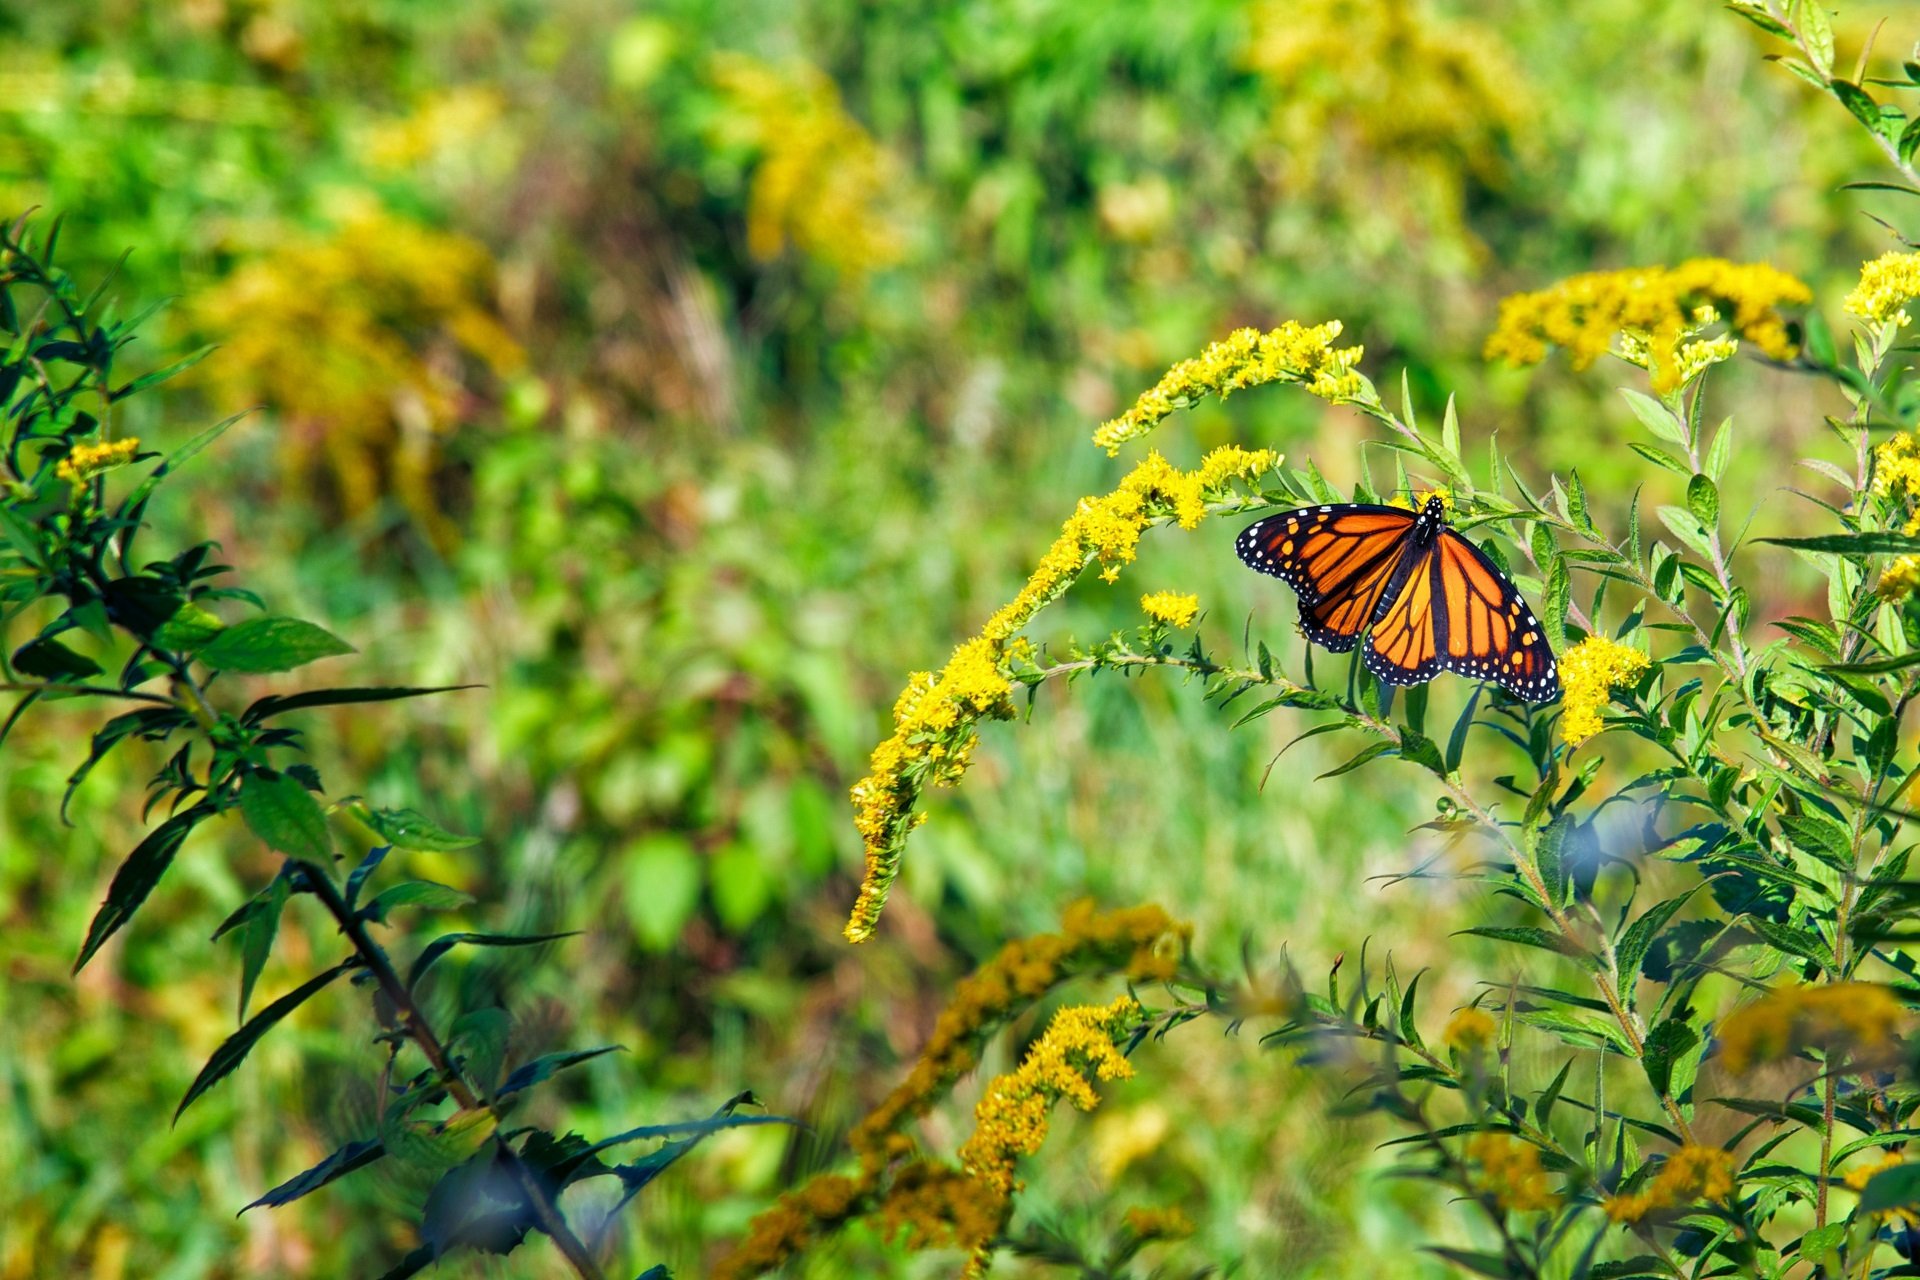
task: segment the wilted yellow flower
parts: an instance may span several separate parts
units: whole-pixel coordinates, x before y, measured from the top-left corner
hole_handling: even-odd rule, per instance
[[[1210,395],[1227,396],[1234,391],[1277,381],[1304,385],[1311,393],[1336,402],[1360,397],[1367,384],[1354,368],[1364,352],[1362,347],[1335,348],[1331,345],[1343,329],[1336,319],[1310,328],[1290,320],[1264,334],[1252,328],[1237,329],[1227,339],[1210,344],[1199,356],[1176,364],[1123,415],[1104,423],[1094,434],[1093,441],[1115,456],[1124,442],[1146,435],[1174,411],[1189,407]]]
[[[1845,1185],[1856,1191],[1863,1191],[1874,1176],[1889,1169],[1900,1167],[1907,1163],[1906,1155],[1895,1152],[1886,1152],[1879,1158],[1854,1167],[1845,1176]],[[1910,1227],[1920,1226],[1920,1213],[1907,1209],[1880,1210],[1875,1216],[1884,1220],[1893,1220]]]
[[[1124,1218],[1128,1229],[1141,1240],[1162,1240],[1183,1239],[1194,1234],[1195,1227],[1189,1216],[1177,1207],[1131,1207],[1125,1213]]]
[[[1817,1047],[1830,1052],[1843,1052],[1854,1057],[1873,1056],[1890,1048],[1907,1012],[1889,989],[1868,983],[1840,982],[1814,986],[1783,986],[1728,1016],[1718,1027],[1722,1062],[1731,1073],[1742,1074],[1756,1065],[1778,1059],[1801,1047]]]
[[[856,275],[897,262],[904,253],[904,238],[888,199],[901,181],[889,156],[844,108],[837,88],[825,73],[805,63],[782,69],[740,53],[716,54],[710,74],[733,110],[716,125],[761,151],[749,192],[747,243],[753,257],[767,261],[789,246],[842,272]]]
[[[1681,342],[1704,327],[1699,308],[1709,306],[1710,323],[1725,317],[1730,331],[1776,359],[1788,359],[1795,351],[1778,307],[1811,302],[1811,292],[1804,283],[1766,264],[1737,264],[1720,259],[1695,259],[1673,268],[1654,267],[1578,274],[1541,291],[1513,295],[1502,301],[1498,324],[1486,343],[1485,356],[1530,365],[1545,360],[1550,344],[1565,349],[1577,370],[1609,351],[1616,335],[1628,335],[1622,350],[1627,357],[1643,356],[1656,391],[1673,391],[1701,367],[1717,354],[1711,347],[1698,347],[1683,360]]]
[[[1892,322],[1902,327],[1911,322],[1904,305],[1920,295],[1920,253],[1890,251],[1863,265],[1858,283],[1845,300],[1844,307],[1847,312],[1876,325]]]
[[[1725,1201],[1734,1194],[1736,1162],[1732,1153],[1718,1148],[1686,1145],[1670,1155],[1650,1183],[1639,1193],[1606,1198],[1603,1207],[1609,1218],[1617,1222],[1638,1223],[1650,1213],[1689,1205],[1703,1201]]]
[[[1192,625],[1198,613],[1199,604],[1198,595],[1168,591],[1161,591],[1142,596],[1140,603],[1141,609],[1150,620],[1180,629],[1184,629]]]
[[[1458,1011],[1449,1022],[1443,1033],[1443,1040],[1449,1046],[1468,1052],[1480,1050],[1494,1043],[1498,1029],[1498,1022],[1484,1010],[1469,1006]]]
[[[1632,683],[1649,668],[1650,660],[1647,655],[1629,646],[1598,636],[1589,636],[1563,655],[1560,663],[1563,688],[1562,737],[1570,745],[1578,745],[1602,730],[1600,711],[1608,704],[1611,689]]]
[[[1098,560],[1109,582],[1134,559],[1141,534],[1154,523],[1169,520],[1191,529],[1207,515],[1207,502],[1225,498],[1229,483],[1268,471],[1280,460],[1273,452],[1226,446],[1211,451],[1194,471],[1183,471],[1151,451],[1110,494],[1082,499],[1017,596],[991,616],[978,636],[959,646],[941,674],[915,673],[894,707],[895,731],[872,751],[868,773],[851,789],[866,859],[862,887],[844,934],[854,943],[870,937],[898,869],[906,836],[915,822],[914,805],[927,786],[957,783],[970,765],[979,719],[1012,714],[1009,648],[1018,633],[1043,607],[1060,597],[1089,565]]]
[[[130,462],[138,451],[139,437],[127,437],[117,441],[76,444],[55,468],[56,477],[69,482],[77,491],[95,476]]]
[[[1475,1181],[1476,1190],[1492,1195],[1503,1209],[1519,1212],[1549,1210],[1558,1206],[1561,1198],[1550,1189],[1537,1147],[1506,1134],[1485,1132],[1474,1135],[1466,1144],[1466,1155],[1481,1166]]]

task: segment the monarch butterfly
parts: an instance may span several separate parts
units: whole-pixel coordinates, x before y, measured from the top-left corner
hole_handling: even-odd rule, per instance
[[[1445,505],[1432,496],[1418,514],[1395,507],[1365,504],[1322,505],[1279,512],[1248,527],[1237,539],[1237,553],[1248,566],[1284,580],[1300,597],[1302,632],[1309,640],[1337,653],[1351,651],[1367,630],[1366,667],[1392,686],[1422,683],[1444,670],[1491,681],[1526,701],[1549,702],[1561,696],[1556,659],[1535,616],[1509,580],[1480,549],[1446,525]]]

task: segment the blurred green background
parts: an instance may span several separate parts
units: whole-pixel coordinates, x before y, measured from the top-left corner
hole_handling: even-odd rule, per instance
[[[217,415],[255,408],[154,512],[166,537],[216,536],[245,583],[360,646],[328,674],[343,683],[483,683],[468,694],[310,719],[329,788],[419,808],[485,842],[409,868],[475,892],[475,926],[582,929],[546,953],[474,957],[446,999],[508,1005],[522,1050],[621,1042],[542,1098],[550,1120],[596,1132],[703,1113],[741,1087],[812,1126],[715,1137],[612,1227],[628,1272],[661,1260],[690,1277],[777,1192],[836,1158],[838,1135],[905,1070],[957,975],[1086,894],[1109,906],[1151,899],[1192,922],[1209,961],[1286,954],[1310,975],[1369,938],[1407,973],[1435,961],[1433,1010],[1469,997],[1488,955],[1431,924],[1472,892],[1440,881],[1374,882],[1438,852],[1418,833],[1433,798],[1390,768],[1307,786],[1340,755],[1319,738],[1261,777],[1299,722],[1275,717],[1240,731],[1175,683],[1106,681],[1042,692],[1031,725],[993,727],[965,788],[938,796],[876,942],[854,950],[838,937],[859,865],[845,798],[908,670],[931,667],[1017,586],[1074,502],[1122,474],[1086,437],[1173,362],[1236,326],[1341,318],[1383,388],[1405,373],[1423,413],[1457,393],[1471,445],[1497,439],[1531,471],[1577,463],[1599,505],[1618,509],[1641,477],[1612,371],[1489,369],[1478,357],[1500,296],[1586,269],[1714,255],[1771,262],[1812,282],[1828,313],[1885,236],[1841,181],[1884,175],[1858,126],[1766,62],[1764,37],[1715,5],[1194,0],[1096,10],[1070,0],[611,2],[607,0],[0,0],[0,212],[63,213],[62,261],[88,279],[131,250],[112,291],[130,308],[173,297],[135,356],[157,363],[208,341],[222,350],[132,412],[128,429],[165,448]],[[135,796],[156,761],[125,752],[90,778],[63,827],[57,799],[93,721],[52,708],[27,719],[0,760],[0,1276],[376,1275],[407,1246],[402,1213],[427,1190],[370,1170],[283,1211],[232,1212],[374,1122],[378,1057],[365,1004],[345,990],[308,1008],[176,1129],[171,1108],[234,1017],[235,957],[206,937],[274,864],[235,828],[203,830],[137,923],[76,981],[67,969],[109,874],[140,833]],[[1412,1242],[1456,1234],[1418,1186],[1368,1180],[1382,1131],[1329,1116],[1331,1085],[1239,1039],[1199,1029],[1138,1056],[1140,1074],[1091,1117],[1063,1116],[1021,1210],[1077,1238],[1101,1240],[1129,1205],[1180,1205],[1200,1229],[1165,1257],[1257,1275],[1438,1275]],[[1143,590],[1198,591],[1209,637],[1231,648],[1247,623],[1296,662],[1292,601],[1234,563],[1227,524],[1151,542],[1119,586],[1082,585],[1035,638],[1095,637],[1132,622]],[[1155,443],[1181,463],[1226,440],[1280,448],[1350,483],[1363,457],[1358,416],[1273,389],[1177,418]],[[1717,395],[1747,422],[1746,491],[1768,501],[1833,406],[1789,375],[1746,364]],[[1920,26],[1911,0],[1842,11],[1839,60],[1848,67],[1881,17],[1880,60],[1904,56]],[[952,1258],[902,1258],[855,1238],[795,1269],[804,1276],[947,1274]],[[282,991],[336,946],[319,926],[290,932],[265,984]],[[923,1136],[948,1152],[966,1133],[978,1080],[927,1121]],[[540,1244],[507,1261],[448,1264],[466,1275],[546,1275],[556,1259]],[[1440,683],[1436,721],[1465,700],[1460,681]]]

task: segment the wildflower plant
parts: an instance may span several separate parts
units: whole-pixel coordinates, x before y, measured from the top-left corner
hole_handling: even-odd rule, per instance
[[[1416,771],[1436,802],[1424,829],[1465,862],[1423,864],[1420,876],[1455,876],[1487,891],[1460,929],[1511,953],[1463,1008],[1432,1010],[1412,979],[1361,949],[1357,971],[1212,973],[1184,954],[1116,1001],[1063,1011],[1015,1074],[989,1084],[978,1133],[956,1156],[974,1213],[991,1190],[1018,1198],[1008,1162],[1041,1151],[1048,1100],[1095,1101],[1096,1078],[1124,1088],[1124,1055],[1212,1018],[1349,1082],[1353,1107],[1397,1124],[1395,1174],[1444,1187],[1471,1245],[1431,1249],[1463,1273],[1493,1276],[1897,1276],[1920,1266],[1920,1164],[1906,1155],[1920,1104],[1912,1036],[1920,973],[1907,949],[1920,903],[1910,871],[1917,759],[1903,717],[1920,692],[1920,402],[1907,354],[1920,257],[1910,246],[1864,265],[1844,308],[1856,327],[1848,356],[1823,325],[1811,287],[1771,265],[1717,260],[1586,274],[1509,300],[1486,346],[1488,357],[1529,366],[1563,352],[1577,371],[1610,359],[1635,371],[1623,394],[1647,476],[1640,491],[1596,500],[1576,472],[1533,477],[1495,448],[1473,447],[1454,404],[1419,417],[1405,383],[1390,407],[1333,322],[1240,332],[1177,367],[1094,437],[1119,454],[1202,397],[1279,383],[1309,392],[1375,423],[1391,472],[1371,452],[1350,495],[1265,450],[1226,445],[1189,473],[1149,451],[1109,495],[1081,500],[1022,592],[936,674],[913,676],[854,799],[869,863],[847,936],[870,936],[932,786],[959,783],[983,728],[1043,685],[1158,669],[1177,674],[1243,726],[1294,714],[1304,735],[1352,743],[1330,780],[1391,762]],[[1398,690],[1273,628],[1269,605],[1239,646],[1218,637],[1196,599],[1161,589],[1140,599],[1141,620],[1094,644],[1032,639],[1039,613],[1097,561],[1109,581],[1143,555],[1150,530],[1197,528],[1214,517],[1352,500],[1416,505],[1432,492],[1536,605],[1565,683],[1560,703],[1538,706],[1456,679]],[[904,1191],[901,1172],[924,1161],[898,1106],[881,1109],[889,1145],[856,1128],[861,1175],[825,1175],[756,1227],[735,1257],[754,1275],[900,1195],[918,1196],[902,1239],[964,1247],[977,1276],[1000,1250],[1025,1253],[1012,1204],[942,1232],[924,1178]],[[1743,425],[1709,414],[1713,386],[1781,371],[1815,381],[1832,399],[1805,506],[1729,487]],[[1919,195],[1920,124],[1833,73],[1832,32],[1815,4],[1731,6],[1797,48],[1787,63],[1867,123]],[[909,1093],[921,1108],[952,1076],[922,1062]],[[1102,1275],[1093,1252],[1056,1248],[1037,1256]],[[1207,600],[1213,615],[1237,616],[1243,601]],[[938,1198],[952,1227],[960,1199]]]
[[[602,1276],[599,1245],[572,1226],[560,1200],[570,1186],[605,1177],[619,1182],[622,1206],[708,1134],[782,1120],[741,1111],[753,1096],[739,1093],[706,1119],[643,1126],[594,1141],[527,1123],[516,1113],[535,1089],[619,1046],[564,1050],[515,1062],[504,1009],[455,1007],[427,990],[458,950],[539,946],[566,936],[453,928],[422,942],[401,922],[467,912],[472,898],[447,884],[389,875],[409,851],[444,857],[477,844],[410,809],[385,809],[327,787],[311,755],[301,713],[328,707],[359,708],[454,691],[448,688],[320,686],[246,696],[258,676],[295,671],[353,649],[314,622],[266,613],[256,593],[232,583],[211,542],[156,556],[149,546],[147,515],[163,484],[217,440],[233,419],[168,445],[118,433],[126,402],[203,358],[204,351],[166,368],[127,377],[120,359],[140,320],[116,318],[101,286],[86,294],[54,261],[58,224],[36,245],[23,218],[0,232],[0,408],[4,410],[4,499],[0,501],[0,594],[8,636],[0,655],[0,688],[17,698],[0,727],[0,742],[28,713],[60,702],[123,708],[97,727],[68,782],[62,811],[105,758],[144,749],[159,760],[139,813],[160,816],[116,871],[76,955],[75,972],[94,962],[148,901],[195,834],[227,815],[279,860],[277,872],[213,931],[239,943],[237,1023],[182,1096],[174,1119],[223,1083],[284,1020],[343,978],[366,997],[384,1108],[374,1128],[239,1209],[280,1207],[377,1163],[396,1164],[433,1185],[412,1226],[419,1242],[385,1274],[408,1277],[455,1253],[508,1254],[533,1234],[549,1236],[575,1275]],[[269,1001],[255,995],[288,913],[310,904],[341,939],[320,971]],[[661,1145],[622,1163],[622,1149],[646,1139]]]

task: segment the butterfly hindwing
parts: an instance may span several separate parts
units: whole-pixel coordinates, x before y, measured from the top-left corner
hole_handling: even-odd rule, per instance
[[[1437,590],[1432,610],[1440,665],[1449,671],[1496,683],[1519,698],[1536,702],[1552,701],[1560,696],[1557,662],[1538,620],[1519,592],[1484,552],[1453,530],[1443,530],[1434,546]]]
[[[1420,550],[1410,544],[1405,554],[1406,568],[1397,575],[1401,581],[1368,633],[1368,645],[1364,658],[1368,670],[1390,685],[1412,685],[1430,680],[1444,668],[1437,636],[1435,598],[1438,591],[1437,543]]]

